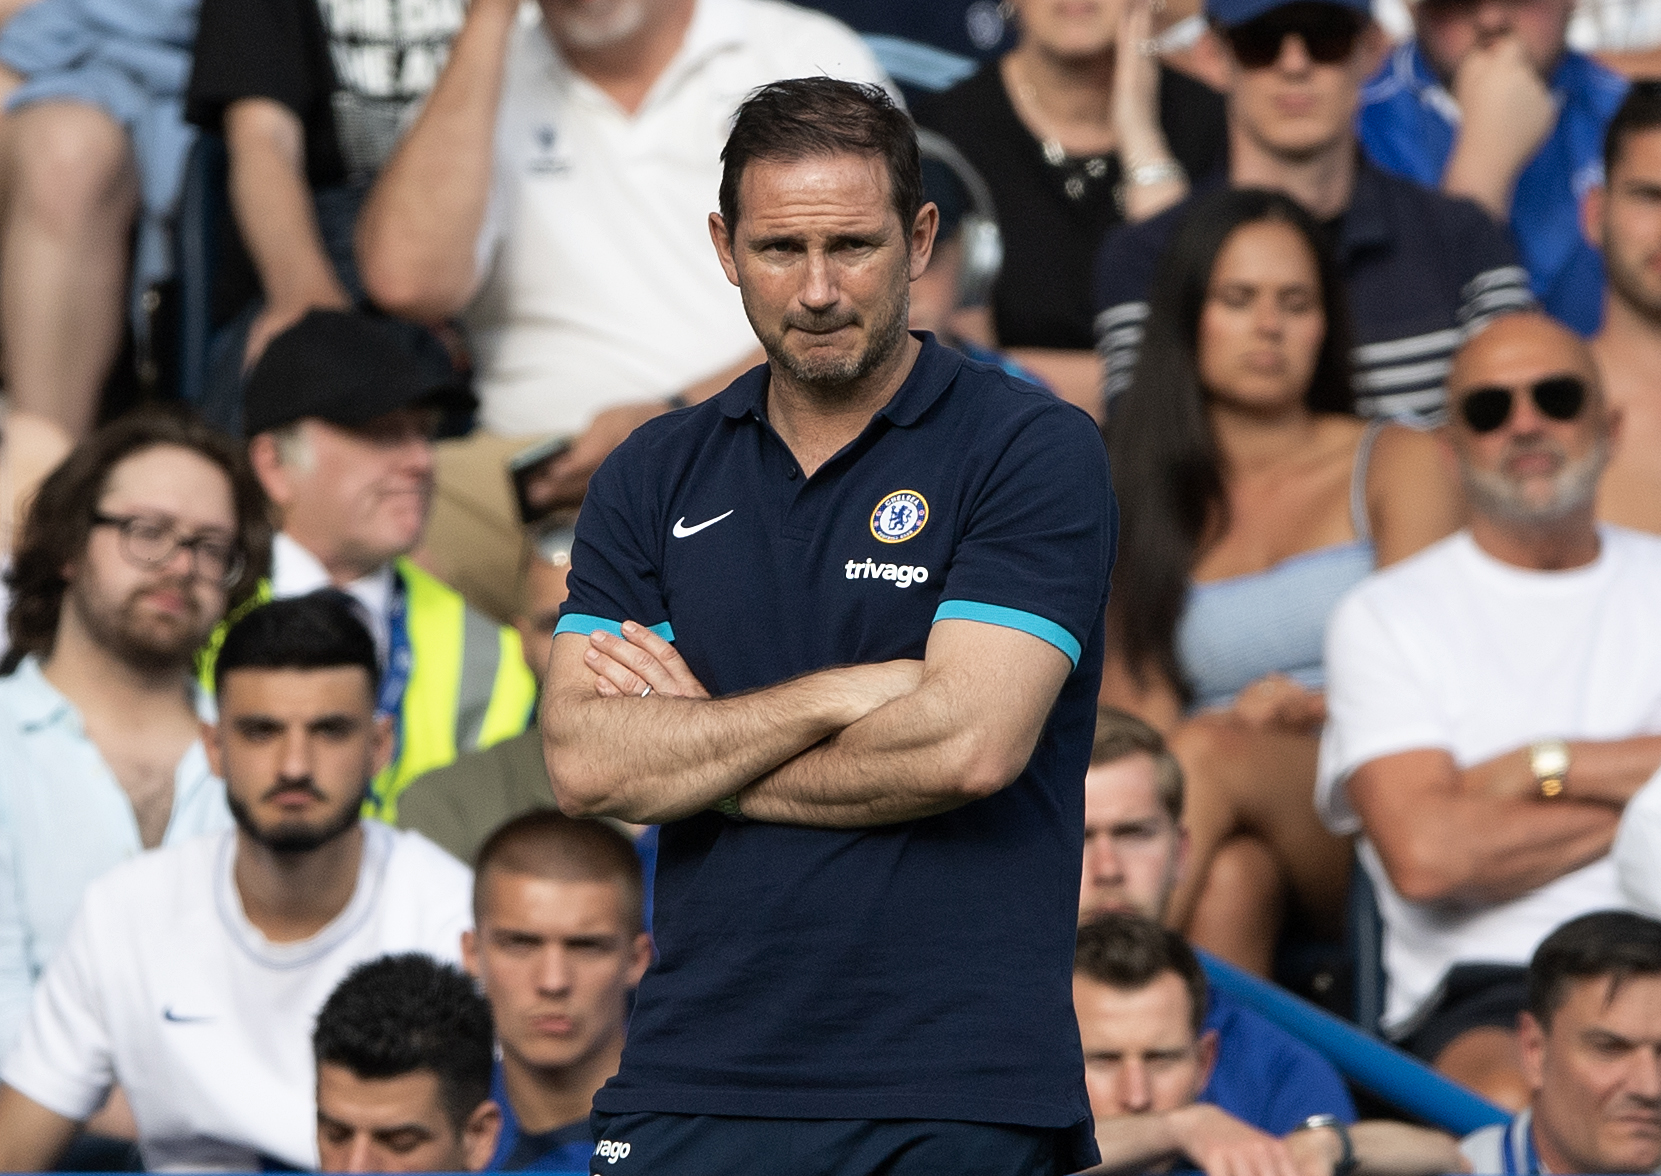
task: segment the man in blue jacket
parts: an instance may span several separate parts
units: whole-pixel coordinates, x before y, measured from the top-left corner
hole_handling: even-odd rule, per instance
[[[1604,274],[1598,253],[1580,232],[1578,214],[1582,196],[1601,181],[1603,132],[1626,93],[1626,81],[1588,56],[1566,49],[1565,35],[1574,0],[1419,0],[1412,4],[1416,36],[1397,48],[1364,92],[1358,119],[1361,142],[1381,167],[1453,195],[1471,198],[1510,229],[1542,308],[1583,335],[1593,335],[1601,320]]]

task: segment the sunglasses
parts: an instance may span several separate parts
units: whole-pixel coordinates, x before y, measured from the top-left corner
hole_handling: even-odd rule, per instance
[[[1301,39],[1311,60],[1318,64],[1331,65],[1348,61],[1364,23],[1349,11],[1325,3],[1285,5],[1241,25],[1222,31],[1241,67],[1254,70],[1271,67],[1280,58],[1285,38],[1294,34]]]
[[[1476,434],[1486,434],[1501,428],[1511,416],[1514,402],[1514,389],[1500,386],[1483,386],[1467,393],[1459,403],[1459,410],[1469,428]],[[1568,375],[1546,377],[1534,383],[1528,390],[1538,411],[1552,420],[1568,421],[1577,417],[1584,407],[1586,396],[1586,385],[1580,378]]]

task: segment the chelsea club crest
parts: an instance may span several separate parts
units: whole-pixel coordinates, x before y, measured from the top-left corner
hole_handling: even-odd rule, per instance
[[[919,534],[927,522],[929,510],[927,502],[920,493],[910,490],[899,490],[887,495],[878,503],[871,517],[870,528],[874,537],[883,543],[901,543]]]

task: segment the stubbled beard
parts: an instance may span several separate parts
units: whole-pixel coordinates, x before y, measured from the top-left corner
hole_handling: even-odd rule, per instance
[[[80,623],[94,642],[125,664],[148,676],[161,676],[186,670],[213,627],[205,622],[189,581],[158,580],[136,588],[114,609],[103,606],[83,579],[68,586],[68,600]],[[176,587],[188,605],[188,615],[173,628],[140,622],[137,613],[142,596],[166,587]]]
[[[353,802],[317,824],[294,822],[263,826],[258,823],[248,805],[227,786],[226,793],[227,804],[238,827],[253,841],[277,854],[300,854],[315,851],[340,836],[357,823],[367,787]]]
[[[1467,495],[1477,512],[1504,522],[1523,527],[1549,526],[1591,506],[1595,502],[1599,481],[1611,454],[1608,438],[1599,438],[1583,457],[1564,464],[1552,478],[1552,492],[1545,501],[1536,501],[1525,495],[1515,481],[1502,472],[1462,467],[1462,477]]]
[[[1661,325],[1661,292],[1647,286],[1632,266],[1628,265],[1624,256],[1605,231],[1603,242],[1606,275],[1611,289],[1620,300],[1651,324]]]
[[[757,333],[771,364],[788,375],[795,382],[831,402],[850,398],[856,391],[859,382],[890,359],[904,343],[908,327],[908,299],[902,296],[897,306],[876,321],[863,349],[857,354],[808,358],[791,353],[782,343],[783,331],[776,335]],[[825,331],[856,322],[852,315],[797,323],[789,321],[784,326],[799,325]]]

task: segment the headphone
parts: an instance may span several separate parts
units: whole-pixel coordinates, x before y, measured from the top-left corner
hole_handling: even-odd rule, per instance
[[[917,128],[917,138],[920,156],[946,166],[962,185],[969,198],[970,206],[959,222],[959,234],[963,244],[957,301],[959,306],[980,306],[986,304],[1003,263],[1004,247],[990,190],[985,181],[954,144],[937,132],[924,128]]]

